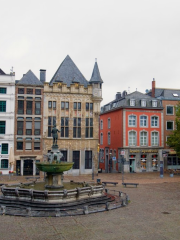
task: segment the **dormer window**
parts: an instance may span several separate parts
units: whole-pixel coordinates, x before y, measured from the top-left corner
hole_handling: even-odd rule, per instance
[[[135,106],[135,99],[130,99],[130,106]]]
[[[142,99],[141,102],[141,107],[146,107],[146,100]]]
[[[152,107],[157,107],[157,100],[152,100]]]

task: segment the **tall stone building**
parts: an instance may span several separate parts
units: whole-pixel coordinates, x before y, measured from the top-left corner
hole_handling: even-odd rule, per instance
[[[15,117],[14,140],[15,144],[14,148],[14,152],[16,165],[16,170],[18,175],[37,175],[40,173],[36,168],[36,162],[42,161],[43,157],[43,145],[42,141],[43,131],[43,90],[45,78],[41,78],[41,82],[34,74],[30,69],[26,74],[24,74],[21,80],[17,81],[15,91]],[[40,76],[44,76],[44,70],[40,70]]]
[[[52,142],[51,130],[55,123],[60,132],[58,139],[58,145],[63,155],[63,161],[73,161],[74,163],[73,168],[67,172],[69,174],[91,174],[92,172],[96,173],[98,166],[98,155],[99,131],[99,122],[100,104],[102,100],[102,81],[98,67],[97,62],[95,63],[91,79],[88,82],[68,55],[61,64],[49,83],[47,81],[44,85],[44,119],[43,124],[44,154],[51,150]]]
[[[9,74],[4,73],[0,68],[0,171],[4,174],[9,174],[9,170],[13,170],[14,158],[13,160],[14,144],[14,116],[15,94],[15,74],[16,73],[12,72]]]

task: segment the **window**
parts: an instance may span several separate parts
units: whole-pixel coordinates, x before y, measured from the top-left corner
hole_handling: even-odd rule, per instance
[[[152,132],[151,136],[152,146],[158,146],[158,132]]]
[[[166,146],[170,146],[167,144],[168,138],[171,136],[166,136]]]
[[[4,143],[2,143],[1,150],[1,154],[8,154],[8,144]]]
[[[32,122],[26,122],[26,135],[32,135]]]
[[[86,138],[92,138],[93,136],[93,118],[86,118]]]
[[[24,94],[24,88],[18,88],[18,94]]]
[[[26,92],[28,93],[26,94],[33,94],[33,89],[27,88]]]
[[[53,101],[53,109],[56,109],[56,101]]]
[[[130,120],[128,120],[129,126],[136,126],[136,116],[132,115],[129,115],[128,119]]]
[[[61,137],[69,137],[69,118],[66,118],[62,117],[61,120]]]
[[[35,95],[41,95],[41,89],[35,89]]]
[[[90,111],[88,110],[92,111],[93,109],[93,103],[86,103],[86,111]]]
[[[17,135],[23,135],[23,121],[17,121]]]
[[[18,100],[18,114],[24,114],[24,100]]]
[[[23,142],[18,141],[17,144],[17,150],[23,150]]]
[[[158,117],[154,116],[152,117],[151,118],[151,127],[158,127]]]
[[[140,116],[140,126],[143,127],[147,127],[147,116]]]
[[[53,127],[56,123],[56,117],[55,116],[51,117],[53,116],[48,116],[48,137],[51,137],[51,132]]]
[[[152,107],[157,107],[157,100],[152,100]]]
[[[73,165],[73,169],[79,169],[80,153],[80,151],[73,151],[73,160],[74,164]]]
[[[1,168],[3,168],[7,169],[9,165],[8,159],[2,159],[1,162]]]
[[[141,100],[141,107],[146,107],[146,100],[142,99],[144,100]]]
[[[4,121],[0,121],[0,134],[5,134],[6,122]]]
[[[0,112],[6,112],[6,101],[0,101]]]
[[[61,102],[61,108],[62,110],[67,109],[69,109],[69,102]]]
[[[81,136],[81,118],[73,118],[73,138],[80,138]]]
[[[140,145],[143,146],[147,146],[147,132],[144,132],[144,131],[140,133]]]
[[[48,108],[52,108],[52,101],[48,101]]]
[[[136,146],[136,132],[134,131],[130,131],[129,134],[129,146]]]
[[[32,148],[32,143],[30,142],[26,142],[25,146],[27,147],[24,149],[28,150],[31,150]]]
[[[103,130],[103,120],[101,120],[100,123],[100,129]]]
[[[0,94],[6,94],[7,90],[6,88],[0,87]]]
[[[74,102],[74,110],[81,110],[81,102]]]
[[[112,144],[111,143],[111,135],[109,131],[108,133],[108,145]]]
[[[166,124],[167,124],[166,127],[167,130],[173,130],[173,121],[167,121]]]
[[[92,151],[85,151],[85,169],[92,169]]]
[[[103,133],[101,133],[100,138],[100,143],[102,146],[103,142]]]
[[[41,113],[41,102],[35,102],[35,113],[36,115],[40,115]]]
[[[173,106],[166,106],[166,114],[169,115],[173,115]]]
[[[39,121],[35,121],[34,124],[34,135],[40,135],[40,126],[41,122]]]
[[[130,106],[135,106],[135,99],[130,99]]]
[[[108,118],[108,129],[112,128],[111,127],[111,120],[112,119]]]
[[[34,142],[34,150],[40,150],[40,142]]]
[[[30,114],[31,116],[32,112],[32,103],[34,102],[30,101],[27,101],[26,104],[26,114]]]

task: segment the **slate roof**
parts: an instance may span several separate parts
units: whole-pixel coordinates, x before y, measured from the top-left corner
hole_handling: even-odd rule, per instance
[[[97,62],[95,62],[95,63],[92,75],[90,81],[90,83],[103,83],[103,81],[100,75],[100,74]]]
[[[170,100],[179,101],[180,99],[180,89],[165,89],[155,88],[155,98],[157,98],[163,100]],[[150,95],[153,93],[151,92],[148,94]]]
[[[75,64],[69,56],[70,55],[67,55],[63,62],[62,62],[54,75],[51,80],[49,84],[51,86],[52,86],[54,82],[62,82],[66,84],[69,88],[71,83],[77,82],[85,86],[86,88],[89,83],[82,74]]]
[[[153,108],[154,110],[154,107],[152,107],[152,100],[157,100],[157,108],[161,108],[162,110],[162,104],[160,99],[153,98],[150,96],[146,94],[141,93],[141,92],[136,91],[130,94],[126,95],[125,95],[118,99],[116,99],[111,102],[107,104],[102,107],[101,108],[101,114],[108,111],[112,111],[116,109],[124,107],[127,108],[144,108],[142,109]],[[134,99],[135,101],[135,106],[130,106],[130,99]],[[146,100],[146,106],[141,106],[141,100]]]
[[[35,75],[30,69],[26,74],[24,74],[22,78],[18,81],[17,85],[31,85],[42,86],[44,85]]]
[[[2,70],[1,68],[0,71],[0,75],[6,75]]]

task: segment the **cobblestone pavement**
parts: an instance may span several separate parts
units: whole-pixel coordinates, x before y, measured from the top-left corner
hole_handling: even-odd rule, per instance
[[[0,216],[0,240],[7,240],[24,239],[31,240],[61,239],[70,240],[104,240],[108,239],[129,240],[176,240],[180,239],[180,175],[172,178],[167,174],[162,178],[159,177],[159,173],[146,173],[124,174],[124,182],[132,182],[139,183],[138,187],[132,187],[122,188],[122,174],[102,174],[94,177],[94,181],[99,178],[103,181],[117,181],[119,185],[115,186],[108,185],[107,188],[126,192],[129,196],[130,202],[128,206],[114,210],[100,213],[78,216],[73,217],[41,218],[36,218],[28,217],[28,218],[9,216]],[[65,176],[64,180],[84,181],[92,181],[92,176]],[[9,180],[0,178],[0,183],[7,181]],[[10,182],[18,180],[10,179]],[[24,180],[21,176],[19,180]]]

